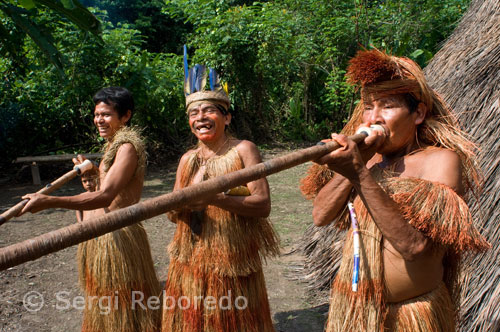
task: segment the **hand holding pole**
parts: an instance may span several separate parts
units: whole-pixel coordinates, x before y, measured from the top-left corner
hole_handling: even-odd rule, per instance
[[[48,195],[58,189],[71,180],[77,176],[82,174],[88,170],[92,169],[93,165],[90,160],[85,160],[84,162],[78,165],[75,165],[73,169],[46,186],[36,193]],[[0,225],[2,225],[13,217],[17,216],[24,206],[28,203],[29,199],[25,199],[20,202],[6,211],[0,215]]]

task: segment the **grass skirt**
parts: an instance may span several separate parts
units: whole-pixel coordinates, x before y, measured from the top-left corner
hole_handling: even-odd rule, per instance
[[[439,287],[428,293],[412,299],[393,304],[387,304],[387,314],[385,324],[386,331],[397,332],[455,332],[455,309],[448,291],[443,282]]]
[[[162,331],[171,332],[274,332],[262,269],[246,276],[232,277],[223,276],[213,273],[207,273],[195,266],[180,263],[176,261],[171,261],[169,269],[168,279],[164,294]]]
[[[78,254],[80,283],[85,294],[85,304],[82,331],[87,332],[117,332],[151,332],[159,330],[161,310],[143,309],[139,302],[145,307],[147,299],[152,296],[160,296],[160,286],[154,268],[146,232],[141,224],[135,224],[80,244],[78,248]],[[133,299],[137,300],[134,308],[131,303]],[[144,301],[139,301],[144,294]],[[142,292],[132,294],[133,291]]]

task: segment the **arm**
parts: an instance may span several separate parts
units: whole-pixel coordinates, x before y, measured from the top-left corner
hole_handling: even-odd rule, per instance
[[[378,184],[373,178],[363,161],[356,144],[344,136],[340,136],[336,139],[346,148],[338,152],[339,166],[336,170],[344,175],[353,185],[384,237],[405,260],[412,261],[431,253],[431,241],[407,222],[401,214],[397,205],[391,198]],[[419,177],[427,180],[431,177],[440,179],[440,182],[451,187],[457,187],[460,179],[460,169],[457,165],[458,155],[456,159],[444,156],[440,157],[428,158],[424,156],[427,165]],[[418,164],[423,165],[423,159],[420,159]]]
[[[353,179],[353,185],[383,236],[406,261],[413,261],[427,252],[431,245],[430,240],[407,222],[401,214],[397,205],[391,198],[378,184],[371,175],[368,169],[365,168],[360,170],[357,179]]]
[[[191,151],[189,151],[182,156],[179,162],[176,173],[176,178],[173,190],[174,191],[181,189],[181,183],[182,171],[185,167],[185,165],[191,153],[193,153],[192,149]]]
[[[79,210],[76,210],[76,216],[77,222],[82,222],[83,220],[83,211]]]
[[[193,210],[199,210],[208,205],[213,205],[226,210],[243,216],[258,217],[265,217],[269,216],[271,207],[268,181],[264,178],[248,183],[247,185],[250,192],[250,196],[234,196],[221,193],[215,195],[188,205],[187,207]],[[260,163],[261,159],[260,153],[253,142],[242,140],[236,147],[239,155],[242,160],[245,167],[248,167]]]
[[[173,190],[174,191],[181,189],[181,183],[182,171],[184,168],[187,161],[188,157],[192,151],[189,151],[182,156],[179,162],[179,164],[176,171],[176,178]],[[184,209],[189,208],[186,206],[184,207],[166,212],[167,217],[171,222],[176,223],[176,218],[179,213]]]
[[[322,188],[314,200],[313,205],[313,209],[312,213],[315,226],[324,226],[330,224],[339,214],[345,206],[350,193],[353,186],[348,179],[337,173],[336,173],[332,179]]]
[[[216,195],[215,199],[210,204],[237,214],[240,215],[254,217],[268,217],[270,213],[271,209],[270,192],[268,183],[266,178],[262,178],[255,181],[249,182],[247,186],[250,192],[250,196],[236,196],[226,195],[222,193]],[[243,140],[236,147],[237,150],[244,164],[244,167],[248,167],[260,163],[262,159],[259,151],[255,144],[249,141]]]
[[[23,199],[30,199],[21,212],[21,214],[28,212],[34,213],[49,208],[61,208],[79,210],[91,210],[101,208],[108,207],[122,189],[123,190],[132,178],[137,166],[138,159],[136,151],[132,144],[127,143],[122,145],[118,150],[113,164],[108,171],[98,191],[88,192],[73,196],[51,196],[36,194],[30,194],[23,196]]]
[[[374,180],[369,171],[365,168],[360,172],[359,183],[353,184],[383,235],[405,260],[411,261],[428,254],[432,254],[432,244],[430,239],[426,237],[412,226],[402,217],[398,207],[394,201],[386,194]],[[449,186],[460,194],[462,190],[461,167],[460,157],[454,152],[443,149],[438,149],[429,153],[423,152],[418,156],[414,156],[415,168],[422,169],[418,177],[425,180],[437,182]]]
[[[316,226],[324,226],[329,224],[338,217],[345,207],[350,194],[353,187],[350,181],[339,173],[335,173],[332,179],[320,190],[313,203],[313,221]],[[376,147],[381,136],[379,132],[375,132],[372,136],[368,137],[365,141],[364,148],[361,152],[363,160],[369,160],[367,165],[374,165],[378,156],[375,156],[374,149]],[[336,161],[336,154],[333,152],[315,161],[320,164],[327,164],[331,170],[336,170],[332,166]],[[334,140],[337,134],[332,134]],[[324,141],[332,141],[331,140],[322,140]]]

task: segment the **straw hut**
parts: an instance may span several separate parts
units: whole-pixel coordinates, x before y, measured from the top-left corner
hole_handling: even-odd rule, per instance
[[[463,127],[480,147],[479,157],[478,161],[485,177],[485,183],[482,195],[472,208],[475,219],[481,222],[484,235],[493,246],[486,254],[467,259],[463,276],[463,286],[461,312],[461,331],[500,331],[500,244],[500,166],[500,140],[500,126],[498,119],[500,112],[500,0],[473,0],[459,25],[425,69],[426,75],[432,87],[439,92],[455,111]]]
[[[461,331],[500,331],[500,270],[499,266],[500,256],[499,198],[500,194],[500,158],[498,154],[500,147],[500,126],[495,117],[500,115],[500,0],[473,0],[459,25],[425,69],[426,75],[432,87],[437,90],[452,107],[466,130],[481,148],[478,161],[485,177],[485,185],[479,201],[473,203],[472,210],[476,220],[482,223],[479,227],[492,245],[492,249],[485,254],[469,258],[465,265],[469,268],[463,273],[463,286],[461,312]],[[311,227],[306,231],[301,244],[301,250],[305,257],[304,268],[304,278],[310,289],[326,297],[322,298],[326,301],[327,292],[339,265],[343,235],[337,233],[333,225],[323,228]]]

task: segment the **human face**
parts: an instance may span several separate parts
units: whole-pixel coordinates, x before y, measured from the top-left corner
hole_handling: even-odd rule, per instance
[[[193,134],[201,141],[205,143],[214,143],[225,136],[225,126],[230,124],[231,116],[229,113],[225,115],[217,108],[215,104],[204,101],[197,103],[190,104],[188,111],[189,125]]]
[[[117,130],[124,126],[129,119],[131,115],[130,111],[125,115],[120,118],[118,113],[112,106],[108,105],[103,102],[101,102],[95,106],[94,117],[94,123],[99,131],[99,135],[104,138],[109,139],[113,137]]]
[[[402,95],[396,95],[378,98],[369,95],[364,102],[363,122],[367,125],[378,124],[382,126],[386,129],[386,139],[376,152],[388,156],[410,152],[413,147],[417,125],[423,122],[425,115],[425,111],[420,104],[418,109],[411,113]]]
[[[87,177],[85,176],[81,178],[82,184],[82,185],[86,191],[90,192],[94,192],[96,189],[96,180],[92,177]]]

